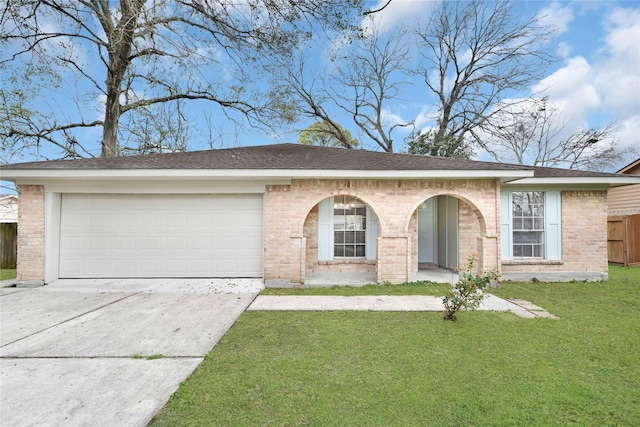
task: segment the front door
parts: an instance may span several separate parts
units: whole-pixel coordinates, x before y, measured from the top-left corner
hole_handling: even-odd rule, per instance
[[[435,264],[448,269],[454,269],[458,267],[458,199],[450,196],[438,196],[425,201],[418,209],[418,262]]]

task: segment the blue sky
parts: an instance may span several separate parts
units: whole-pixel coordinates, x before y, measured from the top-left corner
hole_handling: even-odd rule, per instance
[[[537,15],[540,20],[556,29],[550,45],[559,56],[559,61],[551,67],[546,77],[532,86],[528,92],[521,93],[522,98],[544,89],[550,101],[560,110],[569,130],[584,128],[602,128],[613,121],[617,124],[616,138],[623,147],[640,147],[640,6],[640,1],[577,1],[563,2],[529,1],[515,3],[515,8],[525,16]],[[417,127],[429,125],[429,116],[434,107],[423,98],[425,92],[419,87],[413,91],[406,91],[406,101],[389,106],[389,115],[396,115],[403,121],[415,120]],[[378,18],[387,22],[407,22],[429,13],[431,2],[414,0],[393,0]],[[631,162],[635,158],[627,157],[619,167]],[[479,158],[486,158],[482,153],[478,153]]]
[[[544,78],[520,94],[512,94],[514,98],[525,97],[543,90],[555,107],[559,109],[567,131],[590,128],[602,129],[612,121],[617,125],[614,137],[622,147],[640,147],[640,31],[640,1],[571,1],[567,2],[525,1],[514,2],[516,10],[524,17],[537,16],[543,23],[556,28],[550,46],[558,56],[558,62],[552,65]],[[402,76],[408,83],[396,101],[389,103],[385,109],[389,123],[414,121],[417,129],[432,127],[435,105],[418,77]],[[377,17],[383,25],[391,26],[399,23],[410,24],[417,20],[425,20],[434,4],[430,1],[418,0],[393,0]],[[312,122],[303,120],[290,131],[273,136],[243,131],[222,143],[223,146],[252,145],[279,142],[297,142],[297,131]],[[361,140],[364,148],[375,150],[381,149],[361,134],[348,116],[339,117],[339,122]],[[396,152],[405,149],[403,139],[410,133],[410,128],[398,128],[394,134],[394,145]],[[631,154],[612,170],[616,170],[636,159]],[[386,4],[386,0],[367,3],[374,9]],[[486,154],[478,151],[477,158],[490,160]]]
[[[530,1],[513,3],[522,16],[535,16],[557,29],[550,43],[561,59],[549,69],[546,77],[524,92],[511,96],[524,98],[543,89],[551,102],[562,111],[563,116],[570,129],[601,128],[613,120],[617,123],[616,139],[624,147],[640,147],[638,132],[640,128],[640,1],[575,1],[565,2]],[[193,136],[188,148],[192,150],[209,148],[204,142],[206,130],[199,120],[203,113],[211,113],[217,124],[220,138],[216,139],[215,147],[231,147],[241,145],[258,145],[282,142],[297,142],[297,132],[312,122],[303,121],[276,135],[253,131],[249,128],[237,129],[227,123],[226,117],[214,107],[199,102],[191,105]],[[399,76],[407,82],[402,93],[385,108],[388,123],[413,121],[419,130],[433,125],[433,116],[436,106],[417,77]],[[392,0],[391,4],[378,14],[376,19],[389,26],[399,23],[411,24],[416,20],[424,20],[435,3],[425,0]],[[63,109],[70,104],[76,89],[71,85],[57,90],[51,90],[40,98],[38,108]],[[337,120],[363,142],[363,148],[381,150],[375,143],[369,141],[353,126],[351,117],[343,116]],[[405,149],[403,141],[411,129],[398,129],[394,135],[396,152]],[[82,133],[80,137],[93,142],[100,140],[100,130]],[[386,0],[366,2],[373,9],[385,4]],[[635,159],[629,156],[617,168],[621,167]],[[318,67],[322,67],[322,51],[319,51]],[[99,146],[93,143],[94,155],[99,153]],[[224,79],[233,84],[232,76],[224,75]],[[480,152],[478,158],[489,159]],[[23,157],[23,161],[35,160]]]

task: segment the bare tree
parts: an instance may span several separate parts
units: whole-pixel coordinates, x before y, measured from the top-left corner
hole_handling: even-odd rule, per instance
[[[283,97],[293,99],[295,117],[300,115],[314,119],[323,125],[317,125],[314,131],[317,138],[329,138],[335,146],[340,146],[344,148],[354,148],[352,144],[353,140],[352,136],[334,119],[335,113],[330,112],[328,104],[335,105],[335,100],[328,91],[324,74],[307,77],[307,71],[308,58],[305,53],[300,52],[296,62],[283,63],[281,67],[279,88],[281,93],[289,93]],[[309,129],[301,131],[301,136]]]
[[[502,101],[506,92],[526,88],[541,77],[554,58],[544,46],[551,33],[550,29],[542,26],[537,18],[523,19],[513,11],[514,3],[502,0],[489,2],[474,0],[467,2],[440,2],[430,19],[416,31],[423,61],[417,72],[424,79],[427,89],[436,96],[438,105],[435,130],[425,134],[423,140],[435,142],[432,147],[440,147],[444,144],[464,144],[468,139],[477,142],[478,136],[474,131],[480,127],[487,127],[491,125],[493,117],[501,111],[495,105],[509,106]],[[455,148],[444,151],[456,152]],[[421,134],[415,133],[416,138]]]
[[[183,112],[181,99],[173,103],[161,103],[149,106],[141,107],[137,110],[135,115],[125,115],[121,121],[118,132],[119,136],[119,147],[121,154],[140,154],[187,151],[189,142],[193,137],[193,127],[191,121]]]
[[[383,31],[374,25],[372,20],[370,29],[340,48],[338,52],[334,52],[333,62],[329,68],[313,72],[308,55],[300,51],[298,61],[294,64],[282,64],[280,77],[282,86],[297,100],[297,110],[300,115],[325,123],[320,130],[344,147],[352,148],[352,137],[344,133],[344,128],[338,124],[336,117],[345,113],[353,118],[355,125],[373,142],[385,151],[393,152],[393,143],[392,132],[399,127],[412,126],[411,122],[400,122],[389,120],[385,107],[392,100],[398,100],[402,86],[407,83],[400,75],[407,67],[409,48],[406,29],[400,28]]]
[[[497,161],[539,166],[560,167],[575,169],[602,170],[617,165],[629,152],[619,147],[613,135],[616,129],[615,124],[611,123],[601,129],[581,129],[574,131],[568,130],[568,123],[563,117],[560,110],[552,105],[546,97],[538,99],[532,99],[508,110],[502,109],[495,121],[502,124],[491,127],[488,134],[483,139],[483,148]]]
[[[57,147],[61,156],[75,157],[95,154],[85,135],[98,133],[102,156],[119,155],[121,148],[118,141],[121,117],[131,114],[130,125],[139,123],[134,114],[158,104],[203,100],[212,102],[228,113],[236,112],[241,119],[265,125],[288,116],[278,109],[287,106],[280,93],[269,91],[260,94],[259,74],[269,72],[273,58],[287,57],[300,42],[320,29],[341,31],[349,29],[352,18],[361,16],[360,1],[328,2],[320,6],[314,0],[245,0],[239,3],[216,0],[121,0],[117,2],[104,0],[14,0],[5,3],[0,12],[0,71],[6,76],[0,95],[0,135],[3,153],[27,150],[36,155],[45,144]],[[73,100],[61,101],[71,86],[77,90]],[[50,101],[44,112],[33,99]]]
[[[409,54],[409,45],[407,39],[407,31],[403,26],[384,32],[372,22],[371,34],[363,38],[349,54],[349,58],[338,69],[336,80],[340,91],[334,95],[340,99],[339,105],[344,111],[352,116],[355,123],[369,138],[385,151],[394,152],[392,132],[399,127],[413,126],[413,122],[394,122],[385,117],[385,107],[390,100],[397,100],[406,80],[397,78],[398,74],[407,70]]]

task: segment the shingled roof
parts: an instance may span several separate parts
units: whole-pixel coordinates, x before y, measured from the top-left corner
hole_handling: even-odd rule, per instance
[[[493,171],[535,171],[535,177],[611,177],[617,174],[542,167],[535,167],[500,163],[417,155],[378,152],[356,149],[350,150],[346,149],[292,144],[276,144],[274,145],[252,146],[199,151],[68,160],[58,160],[12,164],[1,166],[4,171],[49,170],[118,170],[149,169],[158,170],[201,169],[224,170],[308,170],[413,171],[417,170],[448,171],[480,170]]]

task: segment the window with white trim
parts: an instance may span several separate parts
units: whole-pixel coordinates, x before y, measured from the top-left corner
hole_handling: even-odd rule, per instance
[[[376,247],[378,232],[378,224],[376,216],[368,206],[361,200],[352,196],[340,195],[324,199],[318,205],[318,261],[324,261],[357,259],[376,260]]]
[[[536,191],[530,191],[526,192],[512,192],[512,230],[513,258],[544,258],[545,254],[544,203],[544,192]]]
[[[501,254],[502,260],[561,260],[562,239],[561,218],[561,192],[553,190],[527,189],[520,191],[502,191],[500,212],[501,220]]]
[[[365,258],[366,232],[366,206],[363,202],[356,198],[351,196],[336,196],[334,199],[334,214],[333,218],[334,230],[334,257],[357,258]]]

